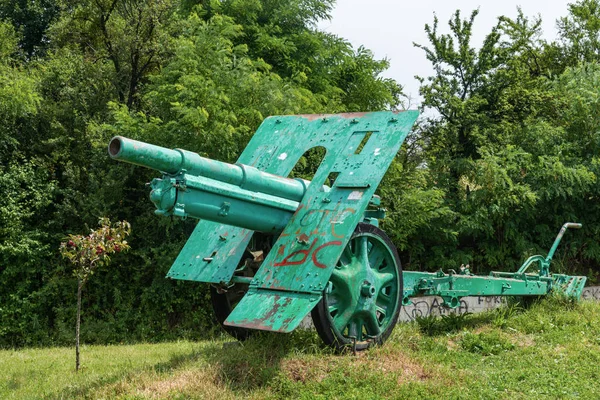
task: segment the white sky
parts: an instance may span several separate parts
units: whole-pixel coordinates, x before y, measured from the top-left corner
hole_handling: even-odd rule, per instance
[[[463,18],[470,16],[471,11],[479,7],[480,12],[475,21],[474,28],[474,44],[479,45],[485,36],[497,22],[497,17],[503,15],[513,18],[517,16],[517,6],[521,6],[525,16],[532,17],[538,15],[542,16],[544,36],[549,41],[556,37],[556,19],[567,15],[568,5],[576,0],[504,0],[500,1],[466,0],[445,1],[441,0],[419,0],[410,2],[398,0],[337,0],[337,5],[333,12],[331,21],[324,21],[318,25],[323,30],[336,34],[350,41],[355,48],[362,45],[373,51],[377,59],[386,58],[390,60],[390,69],[383,75],[393,78],[403,85],[405,93],[418,100],[418,84],[413,75],[428,76],[432,71],[423,51],[413,46],[413,42],[429,45],[423,26],[427,23],[432,24],[434,12],[439,18],[438,32],[448,33],[448,22],[456,9],[460,9]]]

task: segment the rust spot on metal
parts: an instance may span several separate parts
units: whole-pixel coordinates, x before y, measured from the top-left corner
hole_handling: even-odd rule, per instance
[[[297,117],[301,117],[307,119],[308,121],[312,121],[321,119],[325,118],[330,117],[333,115],[331,114],[299,114],[301,115],[297,115]]]
[[[330,114],[301,114],[296,117],[301,117],[306,119],[309,121],[321,120],[324,118],[340,117],[346,119],[360,118],[369,113],[367,112],[356,112],[352,113]]]
[[[307,241],[309,240],[309,236],[304,233],[303,233],[299,235],[297,239],[298,239],[298,241],[308,242]]]
[[[281,300],[281,296],[277,295],[273,295],[274,303],[270,310],[261,318],[250,320],[245,320],[241,321],[241,325],[247,328],[272,331],[273,329],[272,325],[267,322],[277,316],[281,307],[285,307],[289,305],[292,299],[288,297],[285,298],[282,305],[279,301]],[[286,325],[276,331],[283,330]]]
[[[353,113],[347,113],[337,114],[337,116],[348,119],[360,118],[369,113],[366,112],[357,112]]]

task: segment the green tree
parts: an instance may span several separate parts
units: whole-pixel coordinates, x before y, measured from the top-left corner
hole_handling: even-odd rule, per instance
[[[59,8],[57,0],[0,0],[0,20],[9,22],[21,35],[19,43],[20,47],[29,58],[37,56],[42,56],[49,43],[49,39],[47,35],[47,30],[51,24],[59,14]]]
[[[600,1],[596,0],[581,0],[574,3],[569,4],[569,14],[561,18],[557,21],[560,41],[558,45],[564,59],[564,63],[569,66],[574,66],[582,62],[600,61]]]
[[[387,60],[375,60],[372,53],[367,49],[360,47],[355,50],[349,42],[335,35],[316,29],[319,20],[329,19],[334,4],[333,0],[226,0],[224,1],[200,1],[202,18],[208,20],[215,15],[228,16],[241,27],[241,34],[232,40],[235,45],[246,45],[250,59],[262,60],[270,66],[271,70],[283,79],[292,82],[296,86],[307,89],[315,95],[320,103],[330,112],[371,111],[398,107],[401,102],[401,88],[395,80],[383,78],[380,73],[389,67]],[[184,3],[184,10],[191,11],[197,2]]]
[[[148,76],[157,70],[168,47],[170,36],[168,31],[176,6],[173,0],[125,0],[75,1],[66,0],[60,18],[51,28],[51,38],[55,47],[61,48],[77,45],[83,54],[95,60],[109,61],[112,66],[112,76],[108,77],[114,86],[119,102],[124,103],[131,108],[136,103],[140,86],[144,84]]]
[[[254,131],[266,116],[278,114],[290,114],[323,110],[311,92],[288,83],[270,71],[270,66],[263,62],[251,59],[247,53],[247,45],[234,45],[234,41],[243,31],[228,17],[217,15],[204,22],[197,14],[192,13],[185,23],[183,33],[174,43],[173,56],[158,75],[154,76],[143,101],[148,107],[150,118],[143,114],[129,114],[127,109],[115,109],[116,123],[110,133],[127,132],[132,136],[167,144],[172,147],[179,146],[220,159],[233,161],[242,150]]]
[[[437,34],[437,18],[432,27],[426,26],[431,46],[422,46],[434,67],[435,75],[421,81],[425,107],[433,108],[438,114],[421,123],[416,135],[422,150],[421,164],[432,176],[429,185],[443,189],[444,203],[453,212],[457,239],[455,243],[437,239],[432,248],[442,248],[440,252],[431,252],[421,261],[428,265],[470,262],[476,269],[513,269],[528,255],[547,251],[559,227],[566,221],[578,221],[592,226],[589,210],[595,207],[588,202],[595,197],[596,167],[594,162],[596,121],[588,116],[594,114],[595,98],[591,89],[597,77],[589,66],[575,71],[569,70],[557,78],[555,74],[563,61],[557,53],[557,45],[546,43],[540,39],[540,18],[528,19],[519,9],[516,19],[501,17],[479,50],[470,47],[471,32],[477,13],[473,12],[468,20],[462,20],[458,11],[449,22],[450,34]],[[585,261],[597,265],[596,248],[577,231],[570,244],[563,247],[555,265],[560,268],[578,269]],[[596,237],[595,228],[588,228],[587,237]],[[440,234],[434,234],[435,238],[445,238]]]

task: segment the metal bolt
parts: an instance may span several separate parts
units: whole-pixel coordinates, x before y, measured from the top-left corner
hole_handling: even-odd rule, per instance
[[[359,122],[357,119],[353,119],[349,122],[352,124],[355,124]]]
[[[372,297],[374,296],[376,292],[376,288],[373,286],[368,282],[367,282],[363,284],[361,288],[361,294],[365,297]]]
[[[331,201],[331,199],[329,198],[324,198],[322,201],[325,203],[330,203]]]
[[[219,238],[222,242],[223,241],[227,240],[227,237],[223,235],[220,235]]]
[[[391,118],[389,121],[389,122],[394,123],[398,121],[397,118]]]

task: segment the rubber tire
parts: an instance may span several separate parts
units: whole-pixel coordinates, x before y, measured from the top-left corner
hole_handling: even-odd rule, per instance
[[[232,311],[235,305],[232,305],[226,293],[218,293],[217,289],[211,285],[210,288],[211,303],[215,317],[220,326],[230,335],[239,341],[244,341],[250,337],[256,331],[249,329],[229,326],[224,324],[225,321]],[[232,289],[233,289],[240,284],[236,284]]]
[[[243,341],[258,332],[252,329],[243,328],[224,325],[225,321],[237,304],[248,291],[249,285],[238,283],[229,289],[229,292],[236,291],[240,294],[233,297],[233,305],[231,296],[228,296],[228,293],[219,293],[215,286],[210,285],[210,292],[211,302],[214,314],[217,321],[226,332],[237,340]],[[252,258],[252,250],[262,249],[264,258],[268,257],[269,248],[265,248],[265,242],[273,244],[273,235],[265,235],[256,232],[253,236],[251,244],[249,244],[240,261],[238,267],[244,264],[248,258]],[[253,267],[250,274],[247,271],[240,276],[250,277],[254,276],[260,265]]]
[[[312,311],[311,315],[316,331],[325,344],[333,348],[337,352],[341,352],[349,350],[363,351],[374,345],[380,345],[384,343],[391,334],[398,320],[402,306],[403,286],[402,269],[399,256],[396,248],[385,232],[379,228],[371,224],[365,223],[359,223],[357,226],[350,239],[351,240],[363,233],[370,233],[382,239],[391,251],[392,255],[396,262],[398,275],[398,293],[397,306],[394,314],[386,330],[378,336],[376,341],[371,341],[357,342],[355,349],[353,340],[337,334],[332,327],[333,323],[327,305],[327,295],[325,290],[323,296]]]

